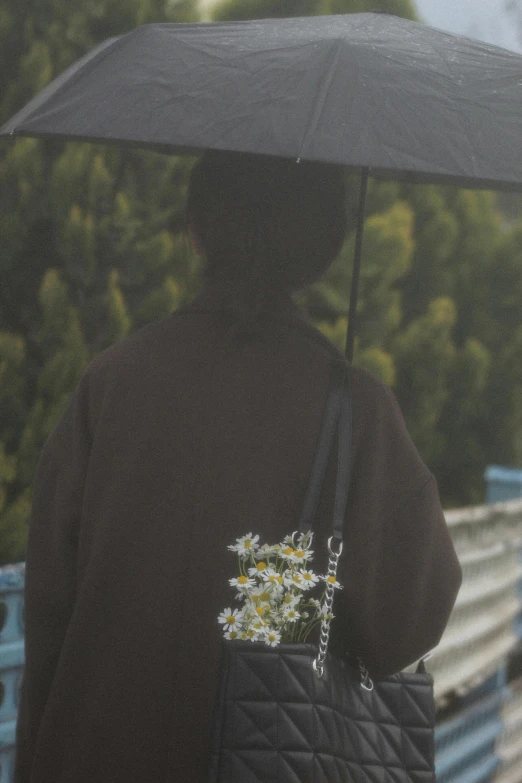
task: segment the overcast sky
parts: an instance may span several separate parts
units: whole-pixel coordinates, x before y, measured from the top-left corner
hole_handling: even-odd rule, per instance
[[[414,0],[420,17],[427,24],[452,32],[473,37],[506,48],[522,52],[522,0]]]

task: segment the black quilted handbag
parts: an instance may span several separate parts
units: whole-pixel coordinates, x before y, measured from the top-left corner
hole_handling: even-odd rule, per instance
[[[434,711],[433,678],[426,672],[422,660],[414,673],[401,672],[373,684],[360,658],[336,656],[328,650],[330,623],[323,620],[319,645],[304,643],[284,643],[272,648],[260,642],[242,641],[223,641],[220,681],[215,708],[208,781],[215,783],[434,783]],[[332,379],[322,427],[299,529],[302,533],[311,529],[335,432],[338,424],[338,458],[333,533],[329,541],[329,573],[335,575],[342,550],[342,538],[351,469],[351,395],[349,366],[336,360],[332,367]],[[325,597],[331,608],[334,588]]]

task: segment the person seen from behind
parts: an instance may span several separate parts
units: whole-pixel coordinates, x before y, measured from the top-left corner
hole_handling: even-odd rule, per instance
[[[297,527],[328,395],[331,361],[346,361],[296,305],[292,295],[320,279],[341,250],[346,231],[344,177],[341,167],[236,153],[208,152],[194,165],[187,195],[187,223],[192,242],[205,259],[205,280],[200,295],[165,318],[158,319],[103,351],[89,363],[59,422],[43,446],[35,475],[26,562],[25,611],[26,661],[17,722],[15,783],[204,783],[218,674],[222,631],[216,618],[234,597],[229,581],[236,568],[227,546],[249,531],[274,544]],[[352,365],[353,429],[353,466],[344,537],[332,633],[334,646],[355,648],[376,680],[409,666],[439,643],[463,578],[441,508],[436,481],[411,441],[393,391],[368,371]],[[325,573],[327,539],[331,532],[335,463],[330,461],[315,523],[316,572]]]

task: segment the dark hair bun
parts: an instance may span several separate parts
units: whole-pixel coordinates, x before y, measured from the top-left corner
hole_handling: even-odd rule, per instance
[[[187,220],[203,248],[207,262],[206,273],[211,283],[228,286],[233,294],[238,315],[252,321],[269,301],[274,292],[298,290],[321,277],[340,250],[346,231],[343,168],[334,165],[242,153],[211,151],[204,154],[192,170],[187,201]]]

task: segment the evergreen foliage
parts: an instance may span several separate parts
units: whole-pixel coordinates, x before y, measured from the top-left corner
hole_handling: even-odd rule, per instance
[[[0,233],[2,237],[0,304],[0,562],[13,562],[24,558],[32,479],[42,444],[52,431],[89,361],[100,351],[151,320],[168,315],[198,288],[198,264],[181,235],[184,195],[191,160],[97,145],[21,139],[13,143],[3,141],[0,147]],[[0,123],[13,113],[73,61],[107,37],[125,33],[143,22],[188,21],[197,18],[191,3],[150,0],[92,0],[88,2],[39,0],[23,7],[11,0],[0,8]]]
[[[24,559],[33,472],[44,441],[51,432],[88,362],[100,351],[146,323],[167,315],[198,291],[200,268],[181,233],[187,174],[193,160],[96,145],[23,139],[0,144],[0,234],[2,238],[0,304],[0,562],[13,562]],[[522,328],[519,309],[522,296],[522,223],[511,210],[508,222],[500,217],[492,194],[446,188],[369,182],[355,360],[395,388],[409,429],[428,466],[436,474],[444,506],[483,502],[483,470],[488,462],[522,467]],[[64,68],[102,40],[148,22],[197,20],[196,6],[188,0],[31,0],[23,5],[7,0],[0,7],[0,123],[8,118]],[[341,253],[324,280],[299,295],[298,300],[328,337],[344,347],[359,184],[359,176],[349,175],[347,205],[352,225]],[[411,0],[220,0],[212,10],[215,20],[379,10],[415,19]]]

